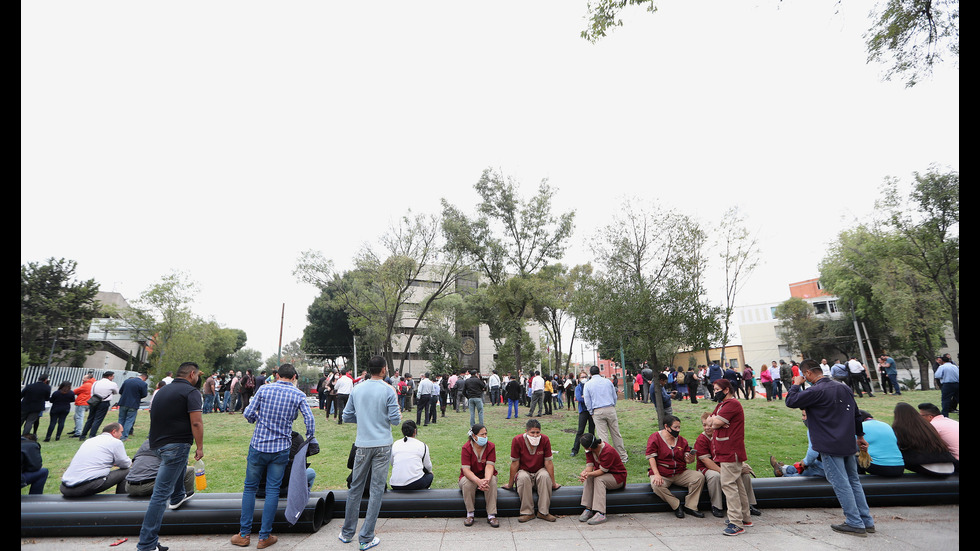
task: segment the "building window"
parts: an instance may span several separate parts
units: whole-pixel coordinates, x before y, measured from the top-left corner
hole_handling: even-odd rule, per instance
[[[830,313],[838,313],[837,302],[838,301],[833,300],[828,302],[828,308]]]
[[[828,309],[827,302],[815,302],[813,304],[816,314],[828,314]]]

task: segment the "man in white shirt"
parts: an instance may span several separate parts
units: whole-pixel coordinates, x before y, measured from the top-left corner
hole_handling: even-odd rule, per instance
[[[428,426],[430,419],[430,409],[429,404],[431,400],[433,389],[433,384],[429,379],[430,374],[426,371],[421,378],[416,393],[417,408],[416,415],[417,413],[416,426],[423,422],[422,426]]]
[[[531,394],[530,409],[527,417],[533,416],[536,403],[538,407],[538,415],[539,417],[543,415],[544,382],[544,380],[539,371],[535,371],[530,382],[529,381]]]
[[[65,497],[81,497],[97,494],[115,486],[117,494],[126,494],[125,478],[132,463],[121,440],[123,428],[119,423],[109,423],[104,427],[103,432],[83,443],[79,448],[62,477],[60,491]]]
[[[849,380],[852,390],[857,393],[858,397],[863,397],[862,387],[867,392],[869,397],[874,397],[869,384],[865,367],[854,357],[851,357],[847,363],[849,374]]]
[[[94,408],[90,406],[88,418],[80,436],[79,441],[83,441],[88,437],[95,437],[98,433],[102,422],[111,406],[110,399],[113,394],[119,394],[119,387],[114,381],[114,372],[108,371],[103,374],[103,378],[92,385],[92,397],[98,396],[101,400]]]
[[[488,382],[491,404],[493,406],[499,405],[500,401],[501,380],[495,369],[490,376]]]
[[[335,411],[337,412],[338,424],[343,424],[343,418],[340,414],[344,409],[346,405],[353,387],[353,380],[345,368],[343,372],[337,380],[335,384],[336,395],[335,396]]]

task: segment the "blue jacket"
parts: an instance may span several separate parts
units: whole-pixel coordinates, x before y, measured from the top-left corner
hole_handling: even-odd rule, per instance
[[[723,378],[723,373],[720,366],[716,364],[713,364],[709,366],[707,375],[709,383],[713,383],[717,380]]]
[[[858,451],[855,437],[864,435],[861,416],[851,390],[848,386],[832,380],[824,376],[803,391],[798,385],[792,385],[785,399],[786,407],[804,409],[807,414],[808,432],[813,449],[817,452],[837,456],[855,455]]]

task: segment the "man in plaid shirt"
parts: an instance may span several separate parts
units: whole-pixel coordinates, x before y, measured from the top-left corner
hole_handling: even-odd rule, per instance
[[[264,473],[266,480],[266,493],[257,548],[262,549],[276,543],[278,537],[271,535],[272,524],[278,507],[278,498],[283,477],[289,459],[292,425],[298,413],[302,413],[306,427],[306,440],[313,438],[315,431],[315,420],[304,393],[295,386],[298,376],[293,364],[284,364],[278,368],[278,378],[275,382],[260,386],[242,414],[247,421],[256,425],[249,447],[241,512],[240,532],[230,539],[234,545],[245,547],[249,546],[257,489]]]

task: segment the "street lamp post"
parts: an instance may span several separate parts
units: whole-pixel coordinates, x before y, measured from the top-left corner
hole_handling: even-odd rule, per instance
[[[47,364],[47,368],[50,368],[52,362],[54,349],[58,338],[58,335],[63,328],[62,327],[58,327],[55,335],[49,355],[49,358]]]

